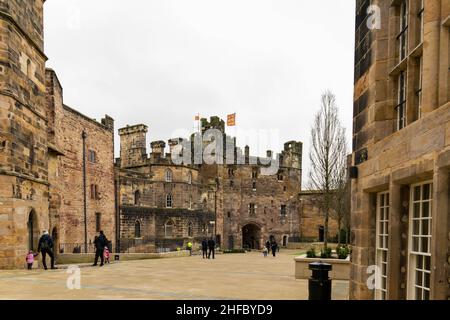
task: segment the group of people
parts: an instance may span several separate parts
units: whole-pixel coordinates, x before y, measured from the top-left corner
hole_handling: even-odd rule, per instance
[[[54,243],[52,238],[46,230],[45,230],[39,240],[38,245],[37,253],[33,252],[33,250],[29,251],[26,257],[26,261],[28,270],[32,269],[35,259],[41,252],[42,258],[44,269],[47,270],[46,257],[49,256],[51,260],[51,269],[57,269],[55,266]]]
[[[30,249],[26,257],[26,261],[28,270],[32,270],[35,259],[41,252],[42,255],[42,262],[45,270],[49,269],[48,268],[46,259],[48,254],[51,260],[51,269],[57,269],[55,266],[54,241],[47,231],[45,230],[39,240],[38,244],[37,253]],[[100,257],[101,262],[100,266],[104,266],[104,263],[110,263],[110,250],[109,246],[111,242],[106,238],[103,231],[100,231],[98,236],[96,236],[94,240],[95,250],[96,248],[95,256],[95,260],[93,266],[97,266]]]
[[[101,262],[100,266],[102,266],[106,263],[110,263],[110,250],[109,248],[110,242],[105,236],[103,231],[100,231],[98,237],[97,235],[94,239],[94,245],[96,250],[94,263],[93,266],[97,266],[98,264],[98,260],[100,257]]]
[[[201,246],[202,246],[202,253],[203,259],[211,259],[211,255],[213,260],[214,258],[215,260],[215,252],[216,242],[212,238],[208,240],[207,239],[203,239]]]
[[[273,238],[271,238],[271,239],[267,241],[264,248],[263,249],[263,253],[264,257],[267,257],[270,252],[272,253],[273,257],[276,257],[276,253],[279,252],[279,247],[275,239]]]

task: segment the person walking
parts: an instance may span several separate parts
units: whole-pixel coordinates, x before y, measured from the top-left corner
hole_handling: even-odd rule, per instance
[[[208,259],[211,259],[211,253],[212,255],[212,259],[215,259],[215,245],[216,245],[215,241],[211,238],[208,242],[208,248],[209,250],[208,255]]]
[[[108,246],[105,246],[104,251],[104,263],[110,264],[110,254],[111,256]]]
[[[189,241],[187,244],[187,249],[190,253],[190,256],[192,256],[192,249],[193,245],[192,242]]]
[[[51,261],[51,269],[56,269],[54,265],[55,262],[53,250],[54,244],[53,240],[49,234],[48,231],[45,230],[39,241],[38,246],[38,253],[41,253],[42,255],[44,269],[46,270],[48,269],[46,263],[46,258],[47,254],[50,257]]]
[[[107,247],[108,241],[106,237],[103,232],[104,231],[100,231],[99,236],[94,237],[94,243],[96,250],[95,256],[95,260],[93,266],[97,266],[98,262],[99,257],[101,261],[100,267],[104,265],[104,249],[106,245]]]
[[[203,259],[208,258],[208,241],[205,239],[203,239],[201,246],[202,244],[202,253]]]
[[[263,256],[266,258],[268,255],[268,251],[267,247],[264,247],[262,253],[263,251]]]
[[[278,246],[276,241],[274,239],[271,243],[271,249],[273,257],[276,257],[277,248]]]
[[[32,270],[33,262],[34,264],[34,258],[38,255],[36,254],[31,250],[30,250],[26,257],[27,266],[28,270]]]

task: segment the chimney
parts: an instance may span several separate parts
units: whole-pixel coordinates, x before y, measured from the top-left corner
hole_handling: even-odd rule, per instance
[[[245,147],[245,157],[248,158],[249,158],[250,154],[250,149],[248,145],[246,146]]]
[[[165,142],[163,141],[155,141],[151,143],[152,154],[162,156],[164,155],[164,150],[166,146]]]

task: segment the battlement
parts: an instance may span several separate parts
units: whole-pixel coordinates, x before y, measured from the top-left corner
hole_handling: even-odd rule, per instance
[[[212,116],[209,121],[205,118],[203,118],[199,121],[201,121],[201,129],[202,133],[210,129],[215,129],[220,131],[223,133],[225,133],[225,121],[221,119],[222,118],[216,116]]]
[[[142,134],[142,133],[146,134],[148,131],[148,126],[147,126],[143,124],[140,124],[131,126],[127,125],[126,127],[119,129],[119,136],[129,135],[134,134]]]

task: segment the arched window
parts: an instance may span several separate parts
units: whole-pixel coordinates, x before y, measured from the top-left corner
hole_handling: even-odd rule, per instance
[[[30,59],[27,59],[27,75],[30,79],[32,75],[31,61]]]
[[[188,176],[188,184],[192,184],[192,173],[193,172],[189,171]]]
[[[170,194],[170,193],[166,195],[166,206],[167,208],[171,208],[173,207],[173,203],[172,194]]]
[[[168,238],[172,238],[173,236],[174,226],[174,222],[171,220],[167,221],[164,226],[165,237]]]
[[[135,228],[134,232],[135,234],[135,238],[141,238],[141,223],[138,221],[136,221],[135,224]]]
[[[135,206],[140,205],[140,192],[138,189],[136,192],[135,190],[134,197],[134,204],[137,205]]]
[[[171,170],[169,169],[167,170],[166,171],[166,182],[172,182],[173,180],[173,174]]]
[[[188,227],[188,237],[193,237],[193,223],[191,222],[189,222]]]
[[[191,194],[189,197],[189,209],[192,209],[193,207],[193,199]]]

